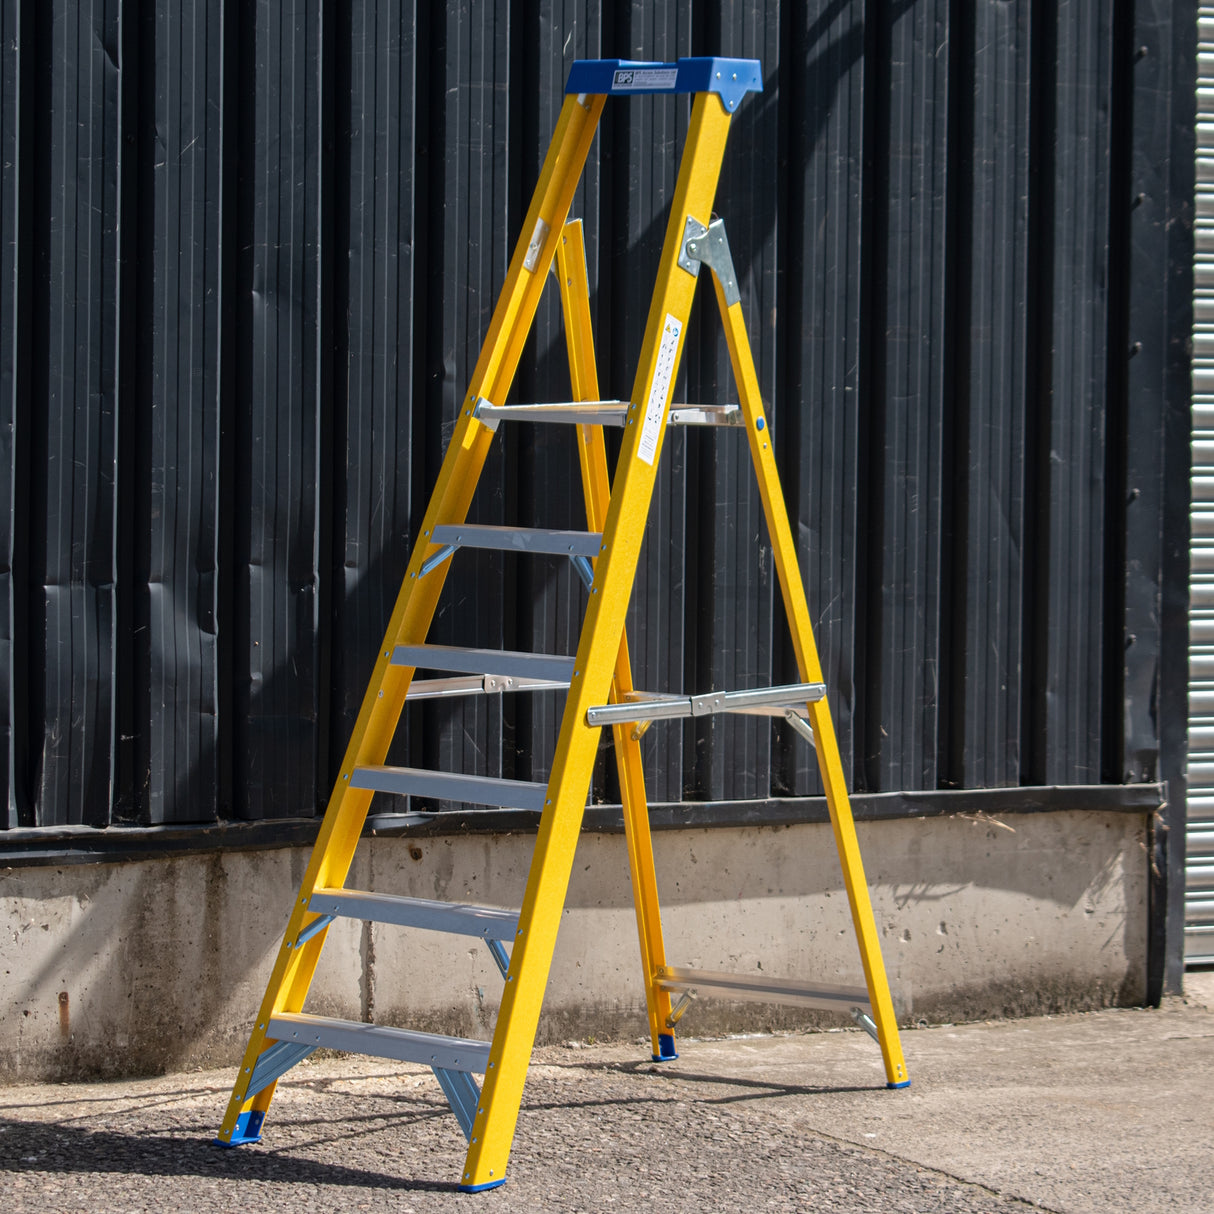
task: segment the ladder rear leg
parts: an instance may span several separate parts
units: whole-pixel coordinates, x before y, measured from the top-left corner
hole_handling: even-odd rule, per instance
[[[673,1028],[666,1024],[672,1008],[669,992],[655,986],[656,971],[666,963],[639,736],[632,724],[615,727],[613,734],[641,956],[645,981],[647,1010],[654,1061],[675,1057]],[[581,220],[567,222],[556,254],[574,399],[594,401],[600,397],[590,312],[588,274]],[[603,427],[586,425],[577,427],[577,442],[589,531],[602,531],[605,525],[610,491]],[[618,703],[634,690],[626,632],[622,636],[612,684],[611,700]]]
[[[791,532],[740,302],[727,296],[715,272],[713,280],[746,425],[748,438],[801,678],[804,682],[822,683],[822,672]],[[827,698],[809,703],[807,707],[833,829],[889,1087],[905,1087],[909,1080],[860,853],[843,769]]]

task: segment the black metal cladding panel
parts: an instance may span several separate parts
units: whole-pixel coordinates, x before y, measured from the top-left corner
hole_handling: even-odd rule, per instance
[[[18,293],[29,276],[19,271],[18,250],[29,242],[22,240],[22,227],[28,224],[28,209],[21,204],[21,166],[27,150],[22,135],[22,118],[29,110],[21,101],[22,61],[30,52],[24,48],[18,0],[0,2],[0,165],[5,166],[0,181],[0,778],[3,782],[3,796],[0,802],[0,824],[9,827],[20,826],[16,768],[18,745],[14,732],[18,718],[16,707],[17,682],[15,671],[15,603],[17,590],[14,567],[16,484],[18,469],[16,457],[16,422],[25,401],[19,386],[18,348],[21,343],[20,317],[29,310],[18,305]]]
[[[788,157],[786,237],[781,246],[792,272],[785,273],[782,297],[783,382],[776,401],[782,478],[845,769],[853,771],[858,699],[857,668],[863,637],[857,630],[858,518],[864,477],[859,470],[859,381],[862,343],[861,318],[862,186],[867,32],[864,3],[824,1],[796,8],[791,21],[789,62],[776,82],[785,101]],[[802,795],[821,791],[816,762],[799,738],[787,731],[774,787]],[[779,682],[792,679],[796,667],[778,605],[775,632],[781,658]]]
[[[573,60],[603,57],[600,4],[544,3],[525,10],[521,60],[522,97],[521,170],[524,182],[517,208],[525,207],[527,184],[537,179],[565,97],[563,87]],[[518,436],[516,474],[511,482],[521,526],[586,528],[586,520],[575,430],[567,426],[526,425],[502,428]],[[520,649],[535,652],[573,654],[577,648],[587,595],[569,560],[553,557],[507,558],[507,601],[514,611],[513,631]],[[549,276],[537,315],[534,334],[519,371],[514,395],[521,403],[570,399],[571,385],[558,280]],[[517,763],[517,778],[538,781],[548,779],[565,702],[564,692],[511,697],[502,703],[508,740],[504,761]],[[583,178],[570,209],[570,218],[582,220],[591,294],[591,310],[598,347],[602,351],[609,284],[604,279],[598,245],[603,236],[599,163],[604,133],[591,148]],[[605,763],[600,762],[594,778],[595,795],[600,800],[607,796]],[[599,366],[600,386],[605,390],[609,367]]]
[[[436,224],[430,243],[429,306],[430,371],[424,405],[428,419],[441,418],[441,435],[435,426],[426,483],[432,484],[471,377],[506,268],[518,224],[510,209],[514,164],[511,157],[513,23],[509,4],[457,4],[433,10],[430,104],[432,128],[442,155],[431,156],[433,214]],[[454,561],[430,635],[436,643],[506,647],[504,557],[492,552]],[[482,697],[466,701],[439,703],[427,710],[425,752],[440,769],[492,776],[502,776],[502,697]],[[471,520],[496,524],[506,518],[506,472],[518,434],[508,426],[495,441],[469,514]]]
[[[1033,765],[1035,779],[1060,783],[1096,782],[1101,776],[1101,713],[1106,639],[1104,589],[1110,281],[1111,277],[1109,223],[1113,42],[1112,6],[1096,0],[1057,6],[1048,61],[1041,66],[1041,84],[1053,88],[1053,160],[1048,169],[1053,205],[1042,226],[1042,262],[1052,276],[1048,297],[1051,332],[1041,334],[1041,358],[1049,369],[1041,384],[1034,496],[1048,500],[1047,521],[1035,547],[1047,568],[1038,571],[1037,610],[1043,614],[1036,639],[1039,665],[1031,714],[1038,728]]]
[[[238,270],[235,485],[240,562],[235,601],[243,642],[235,656],[237,812],[251,818],[291,816],[316,804],[320,782],[319,479],[323,398],[320,384],[327,343],[321,331],[321,243],[329,238],[322,217],[322,94],[323,6],[319,0],[287,0],[281,5],[247,7],[241,32],[241,197],[237,216]]]
[[[940,1],[877,8],[868,90],[873,105],[874,179],[871,183],[872,237],[866,246],[870,256],[869,383],[861,392],[861,423],[870,438],[867,455],[871,516],[865,535],[869,576],[865,765],[868,787],[875,791],[928,788],[936,786],[939,695],[943,452],[945,417],[946,170],[948,145],[948,73],[949,3]]]
[[[1130,783],[1158,777],[1169,782],[1169,805],[1154,861],[1183,869],[1184,724],[1183,691],[1177,694],[1176,675],[1187,668],[1187,593],[1179,593],[1172,571],[1187,566],[1187,504],[1191,454],[1188,438],[1192,317],[1194,155],[1193,150],[1196,16],[1193,5],[1140,5],[1116,49],[1124,48],[1125,80],[1134,91],[1133,141],[1126,140],[1130,177],[1123,198],[1128,200],[1128,331],[1116,330],[1115,364],[1124,375],[1124,431],[1107,437],[1125,457],[1124,641],[1119,664],[1123,680],[1123,750],[1114,777]],[[1183,923],[1182,879],[1169,885],[1170,913]],[[1172,969],[1168,989],[1179,989],[1179,969]]]
[[[1168,139],[1133,123],[1134,12],[1119,0],[904,0],[605,5],[573,0],[449,4],[300,0],[260,7],[221,0],[0,0],[0,513],[0,735],[9,825],[295,816],[321,806],[347,739],[423,506],[464,394],[576,56],[754,55],[763,61],[765,91],[746,97],[733,126],[717,208],[727,222],[847,771],[867,790],[1153,778],[1158,526],[1126,515],[1126,466],[1150,488],[1159,391],[1124,400],[1123,315],[1144,303],[1126,287],[1133,223],[1152,233],[1150,170]],[[795,678],[741,435],[675,432],[668,438],[628,625],[638,686],[696,691]],[[656,95],[610,101],[572,212],[584,218],[603,395],[629,397],[690,103]],[[454,560],[431,640],[572,653],[584,595],[564,562],[463,552]],[[653,728],[643,742],[653,800],[809,793],[819,786],[803,743],[781,726],[750,720]],[[533,779],[545,776],[563,701],[550,693],[412,710],[394,760]],[[581,526],[581,488],[570,433],[503,425],[471,513],[482,521]],[[706,280],[689,331],[677,397],[735,398]],[[568,391],[560,311],[551,282],[513,396],[549,400]],[[1144,201],[1129,220],[1131,144],[1140,148]],[[1147,56],[1150,78],[1166,89],[1178,66]],[[614,797],[614,774],[599,765],[595,795]]]
[[[958,143],[954,159],[959,213],[954,215],[957,245],[956,301],[949,313],[956,326],[951,335],[956,354],[953,410],[948,436],[955,475],[946,486],[954,495],[944,517],[952,523],[953,585],[965,591],[953,596],[949,667],[953,681],[947,777],[963,787],[1014,785],[1020,783],[1020,756],[1026,388],[1030,134],[1029,89],[1031,40],[1029,0],[1012,3],[961,5],[955,64],[960,80],[956,99]]]
[[[418,159],[428,144],[424,62],[420,63],[417,6],[393,0],[359,0],[339,7],[334,32],[334,248],[334,316],[349,320],[335,325],[333,500],[337,514],[333,547],[332,720],[328,771],[335,770],[346,748],[377,654],[373,646],[386,630],[406,567],[418,483],[425,480],[423,430],[414,396],[421,379],[415,336],[420,325],[418,298],[429,210]],[[408,765],[407,730],[403,730],[392,761]]]
[[[31,391],[39,405],[31,410],[31,458],[39,473],[29,516],[31,585],[30,638],[31,763],[40,822],[51,824],[104,824],[109,815],[114,748],[113,711],[115,649],[114,554],[119,265],[120,30],[118,0],[62,1],[40,7],[36,40],[47,57],[37,96],[48,129],[33,154],[40,157],[33,237],[38,270],[31,340]]]
[[[215,819],[219,813],[218,593],[220,552],[219,441],[222,398],[220,340],[225,283],[221,258],[221,214],[232,179],[225,172],[221,126],[210,100],[223,94],[223,25],[220,0],[195,0],[172,4],[161,1],[142,21],[140,51],[144,105],[133,130],[139,168],[137,246],[141,273],[135,283],[137,390],[128,395],[122,413],[123,463],[147,472],[120,478],[123,541],[121,581],[125,604],[120,649],[119,707],[124,765],[118,812],[154,823]]]
[[[689,647],[704,685],[692,691],[769,685],[773,678],[772,596],[778,596],[771,548],[747,444],[740,433],[712,429],[688,437],[688,461],[693,465],[688,516],[688,550],[697,549],[696,575],[687,598]],[[770,404],[772,425],[778,428],[782,420],[777,392],[777,340],[772,318],[777,314],[778,220],[780,137],[778,88],[769,87],[740,109],[730,133],[714,210],[728,219],[727,232],[762,394]],[[768,794],[772,785],[772,729],[769,721],[758,717],[708,716],[692,722],[695,741],[689,794],[698,799],[741,799]],[[688,369],[688,397],[699,402],[738,399],[709,270],[701,270],[698,350]],[[773,86],[780,78],[780,5],[755,0],[723,9],[712,45],[730,46],[738,56],[758,59]]]

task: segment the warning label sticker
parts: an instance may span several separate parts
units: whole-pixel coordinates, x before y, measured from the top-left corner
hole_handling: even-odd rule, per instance
[[[613,90],[657,90],[674,88],[677,80],[677,68],[661,69],[618,69],[613,73]]]
[[[658,349],[657,363],[651,384],[638,447],[638,457],[651,467],[656,457],[663,417],[673,375],[681,330],[681,321],[667,313]]]

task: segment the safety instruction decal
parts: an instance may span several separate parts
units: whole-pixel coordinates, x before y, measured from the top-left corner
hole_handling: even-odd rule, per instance
[[[681,330],[681,321],[667,313],[658,349],[656,365],[650,388],[638,449],[638,457],[651,467],[656,457],[665,408],[674,371]]]

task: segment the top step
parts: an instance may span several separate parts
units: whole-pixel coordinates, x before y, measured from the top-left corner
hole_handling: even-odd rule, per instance
[[[565,91],[567,95],[625,95],[667,93],[718,93],[727,111],[734,112],[747,92],[762,92],[761,63],[757,60],[704,57],[689,57],[671,63],[612,59],[575,61],[571,67]]]

